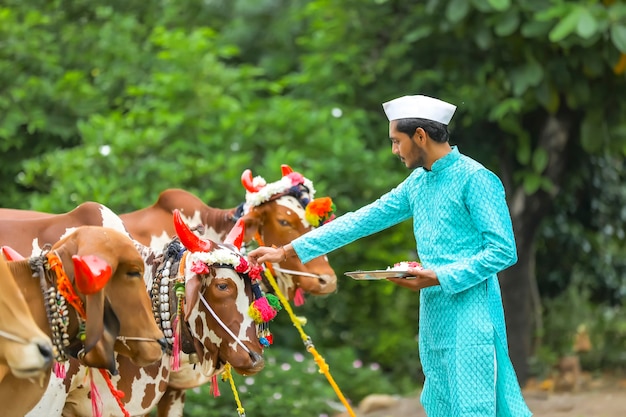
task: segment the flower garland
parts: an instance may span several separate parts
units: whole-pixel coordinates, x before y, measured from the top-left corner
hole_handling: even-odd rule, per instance
[[[190,270],[197,274],[207,274],[210,270],[210,265],[220,264],[221,265],[230,265],[239,273],[247,273],[250,268],[249,264],[245,258],[229,249],[223,248],[219,248],[209,252],[195,252],[190,254],[189,259],[190,257],[191,266]]]
[[[260,187],[259,191],[255,192],[246,191],[246,206],[251,207],[258,206],[270,200],[273,195],[287,192],[294,187],[303,186],[307,188],[311,199],[315,196],[315,190],[311,181],[297,172],[293,172],[284,176],[280,180],[268,184],[264,178],[259,176],[253,178],[253,184],[256,188]]]

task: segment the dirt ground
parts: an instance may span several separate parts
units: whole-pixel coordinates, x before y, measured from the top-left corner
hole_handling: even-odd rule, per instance
[[[608,383],[599,383],[574,392],[550,392],[549,387],[537,386],[524,390],[524,395],[534,417],[626,417],[626,381],[612,381]],[[397,398],[385,395],[372,395],[367,397],[353,410],[357,417],[422,417],[426,416],[417,396],[410,398]],[[334,417],[350,417],[349,413],[345,412]]]

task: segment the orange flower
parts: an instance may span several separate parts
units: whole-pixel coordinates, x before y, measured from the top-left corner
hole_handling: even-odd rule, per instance
[[[323,198],[314,199],[306,206],[305,215],[306,220],[314,227],[318,227],[325,222],[331,219],[335,208],[335,206],[330,197],[321,197]]]

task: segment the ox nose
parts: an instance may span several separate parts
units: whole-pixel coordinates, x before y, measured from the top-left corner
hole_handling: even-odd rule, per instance
[[[51,363],[53,359],[53,353],[52,348],[50,344],[46,343],[38,342],[40,343],[37,343],[38,350],[44,360],[46,364]]]
[[[158,344],[161,346],[162,350],[162,351],[164,354],[168,346],[167,340],[164,338],[159,338],[161,339],[157,339]]]
[[[253,366],[257,367],[256,366],[260,363],[263,363],[264,361],[264,360],[263,356],[255,352],[250,352],[250,356],[253,362]]]

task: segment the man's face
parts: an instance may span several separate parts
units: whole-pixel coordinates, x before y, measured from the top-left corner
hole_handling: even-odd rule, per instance
[[[396,130],[397,121],[390,121],[389,130],[389,135],[392,145],[392,153],[400,158],[407,168],[412,169],[423,167],[426,161],[426,153],[418,134],[414,134],[412,137]]]

